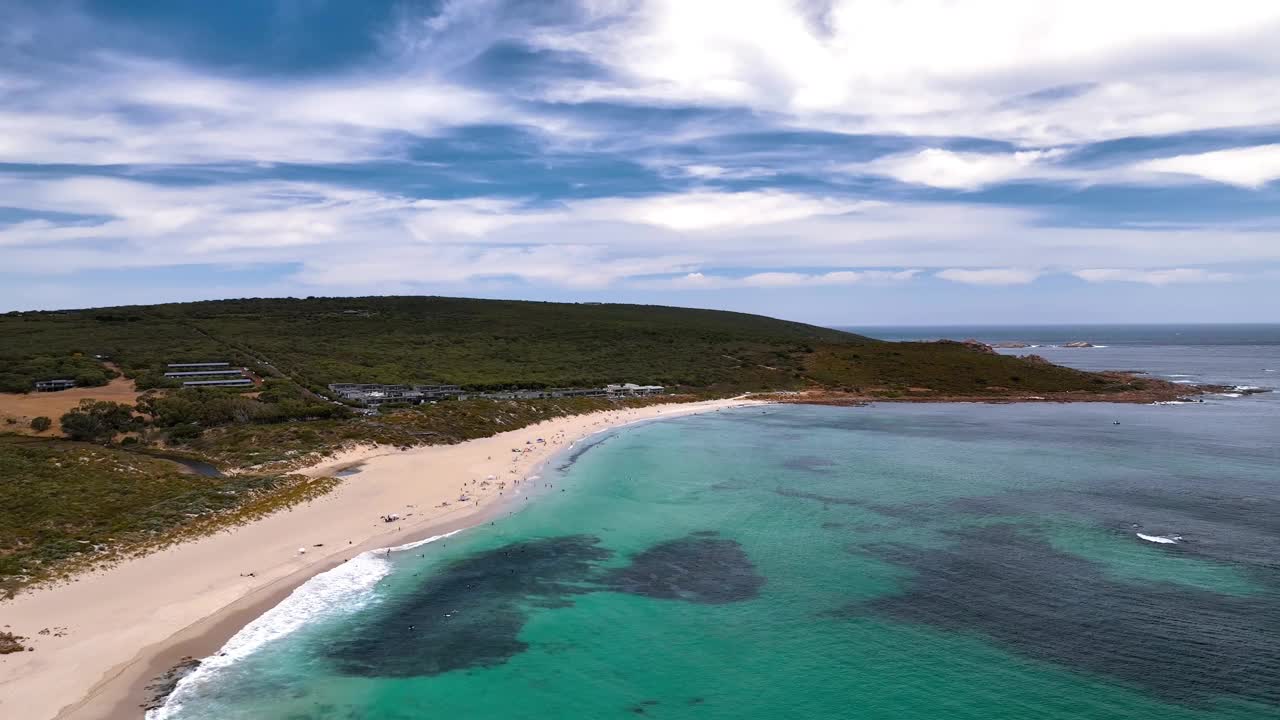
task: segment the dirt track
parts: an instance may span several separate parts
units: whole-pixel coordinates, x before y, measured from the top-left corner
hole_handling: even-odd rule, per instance
[[[118,376],[105,386],[98,387],[76,388],[64,391],[21,394],[0,393],[0,432],[14,432],[36,435],[29,427],[30,420],[39,416],[49,417],[53,423],[51,429],[38,435],[45,436],[54,436],[61,433],[59,419],[61,415],[77,406],[81,399],[91,399],[117,402],[133,405],[140,394],[136,389],[132,380]],[[16,424],[9,424],[9,419],[16,420]]]

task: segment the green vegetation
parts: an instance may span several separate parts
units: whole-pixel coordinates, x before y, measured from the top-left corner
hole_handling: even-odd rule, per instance
[[[152,548],[177,537],[172,531],[183,529],[204,532],[220,526],[209,521],[235,522],[240,512],[253,511],[253,503],[268,498],[281,505],[277,492],[309,484],[295,477],[246,475],[224,478],[207,478],[184,471],[175,463],[121,450],[71,442],[0,436],[0,539],[0,598],[25,584],[54,577],[62,571],[113,559],[124,553]]]
[[[945,391],[987,392],[989,386],[1013,392],[1082,391],[1096,389],[1095,376],[988,353],[957,343],[888,343],[825,328],[739,313],[651,306],[604,304],[569,304],[420,297],[250,299],[79,311],[15,313],[0,316],[0,368],[24,367],[38,358],[107,355],[144,389],[175,384],[162,378],[166,362],[225,360],[322,395],[335,382],[452,383],[475,389],[560,386],[597,386],[611,382],[655,383],[686,392],[713,393],[814,387],[927,387]],[[292,407],[280,417],[297,416]]]
[[[528,426],[547,419],[621,407],[634,407],[672,401],[671,396],[612,400],[604,398],[572,398],[548,400],[485,400],[448,401],[385,412],[375,416],[357,416],[344,421],[335,420],[294,423],[231,425],[211,429],[185,446],[188,451],[225,467],[251,468],[255,471],[287,471],[345,444],[372,443],[405,448],[425,444],[450,444]]]
[[[61,379],[75,379],[78,385],[94,387],[107,384],[116,374],[91,357],[87,357],[74,350],[67,350],[60,354],[46,354],[46,349],[33,345],[29,347],[13,343],[20,338],[10,339],[7,333],[11,326],[0,321],[0,336],[6,339],[0,347],[0,392],[24,393],[33,391],[35,382],[40,380]]]
[[[26,392],[36,378],[73,377],[82,385],[105,384],[115,372],[92,357],[106,356],[145,392],[135,407],[88,399],[60,418],[65,435],[78,442],[0,435],[0,590],[56,576],[60,573],[258,516],[326,492],[337,480],[308,481],[286,473],[346,445],[368,442],[401,447],[464,441],[564,415],[672,400],[672,395],[647,399],[582,398],[526,401],[478,399],[382,409],[376,416],[358,414],[328,397],[327,384],[340,382],[447,383],[478,389],[600,386],[614,381],[664,385],[687,399],[756,391],[818,389],[865,398],[991,398],[1082,393],[1094,396],[1140,390],[1146,381],[1074,371],[1047,363],[1008,357],[961,343],[889,343],[820,327],[737,313],[634,305],[542,303],[419,297],[239,300],[78,311],[0,314],[0,388]],[[251,369],[263,384],[239,389],[182,389],[162,376],[168,363],[224,361]],[[202,478],[154,456],[159,451],[239,471],[222,478]],[[49,418],[37,418],[30,426],[41,433],[50,427]]]
[[[1092,373],[1081,372],[1048,363],[997,354],[959,342],[903,343],[873,342],[859,345],[827,346],[813,356],[807,365],[806,374],[819,386],[890,398],[925,389],[941,396],[988,396],[994,398],[1008,395],[1045,394],[1069,392],[1113,392],[1138,389],[1129,381]]]
[[[22,643],[26,638],[7,631],[0,632],[0,655],[24,651],[26,648]]]
[[[156,426],[171,428],[170,439],[189,439],[200,434],[190,428],[212,427],[224,425],[277,423],[295,420],[308,420],[342,418],[350,416],[351,411],[343,406],[320,400],[285,381],[268,380],[258,398],[248,397],[237,391],[211,388],[184,389],[162,394],[148,393],[139,398],[137,409],[150,416]]]
[[[52,422],[50,418],[44,416],[40,416],[32,419],[30,423],[30,428],[37,433],[41,433],[49,430],[52,425]]]
[[[80,402],[77,408],[66,413],[60,419],[63,431],[69,439],[94,442],[109,442],[118,434],[124,432],[137,426],[130,406],[114,402],[85,399]]]

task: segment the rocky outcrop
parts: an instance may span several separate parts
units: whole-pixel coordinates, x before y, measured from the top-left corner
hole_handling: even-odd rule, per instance
[[[1062,345],[1059,347],[1068,348],[1092,348],[1096,346],[1086,341],[1074,341]]]

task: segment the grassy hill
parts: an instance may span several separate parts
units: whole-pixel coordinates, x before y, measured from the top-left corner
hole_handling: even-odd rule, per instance
[[[166,362],[222,359],[257,368],[265,375],[281,374],[314,391],[336,382],[422,383],[436,381],[479,387],[597,386],[609,382],[653,383],[697,391],[789,389],[813,386],[962,386],[966,391],[993,386],[1032,391],[1089,390],[1093,380],[1082,373],[977,352],[962,345],[933,343],[892,344],[826,328],[733,312],[616,304],[572,304],[420,297],[250,299],[58,312],[12,313],[0,317],[0,376],[15,391],[61,363],[83,365],[83,357],[106,354],[143,388],[158,385]]]
[[[779,359],[774,353],[793,354],[809,343],[861,341],[847,333],[745,314],[648,306],[563,304],[420,297],[346,299],[238,300],[51,313],[10,314],[0,318],[0,335],[7,339],[0,351],[0,363],[15,365],[17,373],[34,364],[32,356],[109,354],[130,376],[151,380],[166,362],[218,358],[251,365],[269,363],[305,385],[320,388],[332,382],[444,382],[475,386],[518,385],[588,386],[624,380],[701,387],[724,385],[761,387],[769,382],[736,359]]]
[[[0,425],[0,593],[74,569],[256,516],[329,489],[288,475],[301,462],[350,443],[402,446],[454,442],[520,427],[546,418],[674,398],[635,399],[469,400],[390,409],[368,418],[324,398],[327,384],[339,382],[450,383],[478,388],[566,386],[593,387],[615,382],[656,383],[687,399],[751,391],[818,390],[829,403],[866,399],[997,399],[1035,395],[1076,398],[1118,397],[1151,381],[1081,372],[958,343],[889,343],[835,330],[742,313],[619,304],[568,304],[419,297],[255,299],[0,315],[0,415],[9,419]],[[130,408],[90,401],[73,427],[93,428],[96,445],[37,434],[14,408],[33,382],[56,375],[77,378],[87,399],[119,369],[144,392]],[[266,381],[255,391],[177,389],[162,377],[167,363],[224,360],[251,368]],[[155,451],[206,461],[236,474],[211,478],[184,473]]]

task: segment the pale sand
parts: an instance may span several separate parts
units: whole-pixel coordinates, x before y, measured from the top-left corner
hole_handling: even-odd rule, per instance
[[[329,495],[248,525],[142,557],[55,587],[24,593],[0,606],[0,625],[33,639],[37,651],[0,656],[0,717],[26,720],[139,719],[144,685],[185,656],[208,656],[252,618],[272,606],[308,578],[333,567],[363,550],[394,545],[472,525],[533,489],[537,481],[518,483],[557,451],[593,433],[627,423],[717,410],[752,402],[736,399],[608,411],[547,421],[534,426],[460,444],[401,450],[365,447],[342,453],[306,471],[317,477],[358,465],[360,470]],[[65,636],[36,635],[41,628],[65,628]],[[379,520],[383,514],[398,513],[402,519],[389,524]]]

